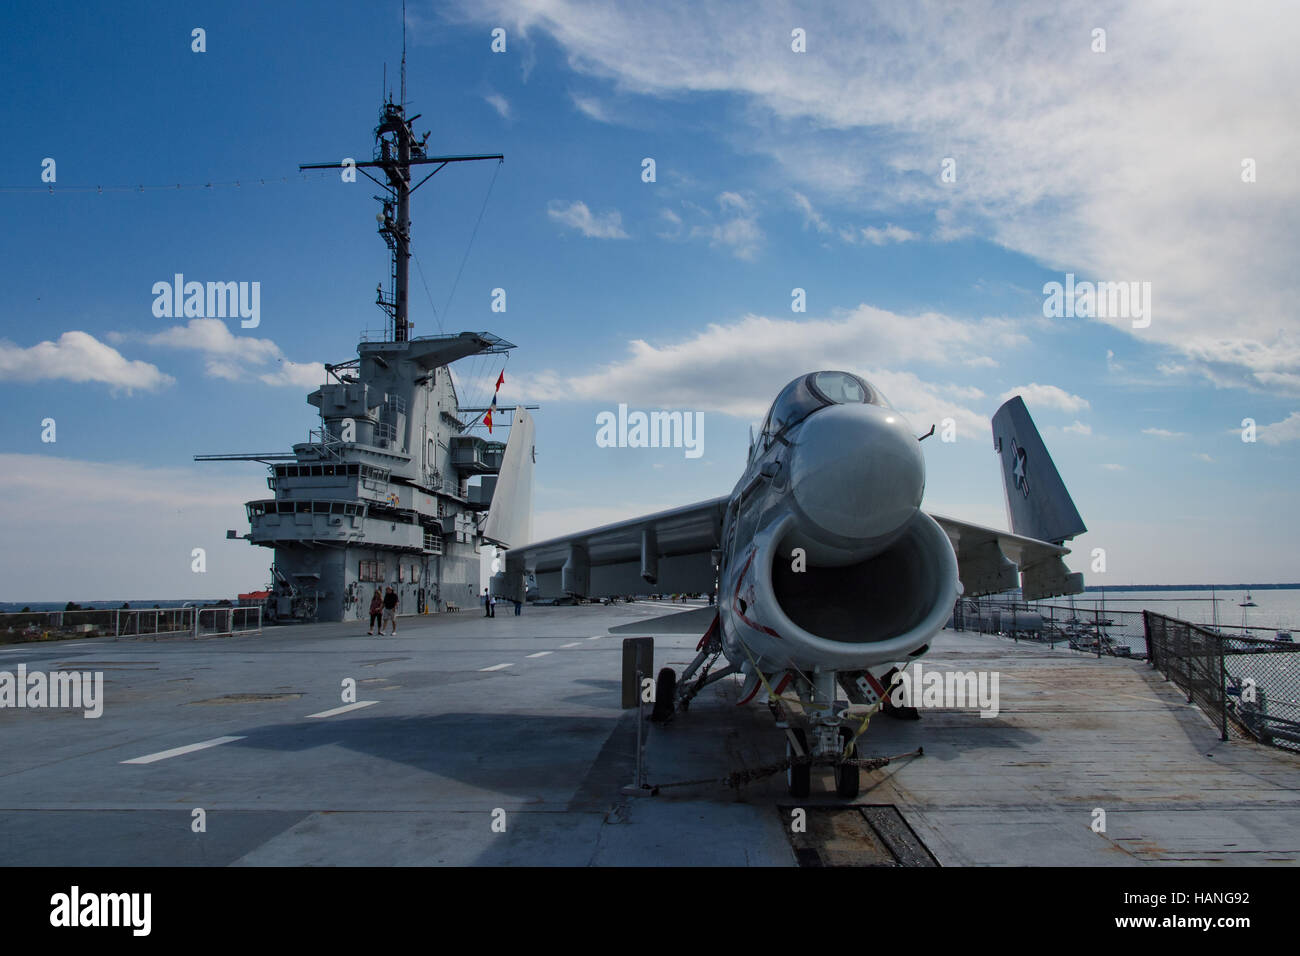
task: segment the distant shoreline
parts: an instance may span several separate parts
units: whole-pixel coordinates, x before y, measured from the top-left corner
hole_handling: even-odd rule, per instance
[[[1087,585],[1084,593],[1121,592],[1205,591],[1242,592],[1249,591],[1300,590],[1300,583],[1248,584],[1231,584],[1127,585]],[[185,599],[99,600],[74,602],[84,610],[114,610],[128,604],[131,609],[142,610],[152,609],[156,604],[162,609],[178,608],[190,603],[196,606],[210,606],[219,604],[223,600],[235,603],[231,598],[189,598]],[[0,601],[0,613],[19,613],[23,607],[30,607],[33,613],[63,610],[68,602],[37,601],[25,602]]]
[[[77,604],[81,610],[110,610],[121,609],[124,604],[135,610],[152,610],[156,604],[159,609],[174,609],[190,604],[197,606],[215,606],[224,600],[234,604],[234,600],[228,597],[211,599],[201,598],[121,600],[55,601],[0,601],[0,613],[20,613],[23,607],[31,607],[31,613],[42,613],[56,611],[63,611],[68,603]]]
[[[1207,584],[1161,585],[1089,585],[1085,587],[1085,592],[1117,591],[1254,591],[1300,589],[1300,583],[1282,583],[1278,584],[1225,584],[1219,585]]]

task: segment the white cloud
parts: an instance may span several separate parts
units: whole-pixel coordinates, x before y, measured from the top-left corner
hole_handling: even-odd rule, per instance
[[[801,193],[794,191],[792,194],[796,205],[804,215],[804,228],[814,228],[821,233],[829,232],[831,228],[829,224],[815,208],[809,199]]]
[[[621,215],[616,209],[595,216],[583,201],[573,201],[566,203],[560,200],[552,200],[548,205],[548,216],[553,220],[581,232],[585,237],[603,239],[625,239],[629,238],[622,228]]]
[[[683,226],[683,221],[681,216],[669,209],[664,208],[660,212],[660,218],[669,224],[670,230],[656,233],[659,238],[670,240],[680,238]]]
[[[266,384],[316,387],[326,380],[322,363],[296,363],[284,358],[282,350],[272,341],[247,335],[235,335],[222,319],[197,318],[191,320],[184,326],[176,326],[145,337],[144,341],[152,345],[198,351],[206,357],[205,371],[211,377],[232,381],[247,381],[255,377]],[[269,374],[260,370],[274,361],[283,367]]]
[[[163,331],[147,336],[144,341],[149,344],[177,348],[196,350],[208,355],[243,359],[258,365],[281,356],[281,351],[271,340],[242,335],[237,336],[231,332],[225,321],[214,318],[191,319],[185,326],[174,326]]]
[[[629,343],[630,355],[590,372],[544,372],[516,379],[517,392],[531,400],[559,401],[590,400],[614,406],[619,402],[717,412],[749,419],[761,418],[780,387],[796,376],[814,369],[841,368],[865,375],[921,430],[945,417],[954,417],[962,435],[987,431],[988,419],[965,404],[986,397],[979,388],[926,381],[904,368],[908,365],[957,365],[972,352],[987,347],[1014,348],[1025,341],[1011,320],[991,318],[969,323],[931,312],[909,317],[863,305],[827,318],[798,320],[749,315],[728,323],[714,323],[687,339],[659,346],[639,339]]]
[[[512,113],[510,105],[506,98],[500,94],[496,93],[492,93],[484,96],[485,101],[494,108],[503,119],[508,120],[512,119]]]
[[[1257,439],[1267,444],[1276,445],[1300,439],[1300,411],[1292,411],[1285,420],[1270,424],[1258,426],[1256,430]]]
[[[724,191],[715,198],[721,215],[715,218],[713,214],[699,206],[690,205],[705,219],[704,223],[691,227],[690,238],[703,238],[708,240],[710,245],[727,247],[738,259],[751,260],[755,258],[766,236],[757,222],[757,215],[753,203],[736,192]]]
[[[0,378],[9,381],[29,382],[50,379],[102,383],[131,392],[135,389],[151,391],[174,384],[175,380],[150,363],[127,359],[115,349],[83,331],[66,331],[55,342],[47,340],[25,348],[6,340],[0,340]]]
[[[1166,438],[1174,438],[1185,437],[1186,433],[1167,430],[1161,428],[1151,427],[1142,429],[1142,434],[1150,435],[1155,437]]]
[[[1123,371],[1124,366],[1115,360],[1115,354],[1113,350],[1108,349],[1106,352],[1106,367],[1109,372]]]
[[[1040,407],[1050,407],[1069,413],[1075,413],[1090,408],[1089,402],[1082,397],[1068,393],[1056,386],[1033,383],[1009,389],[1000,396],[1000,400],[1004,401],[1019,394],[1031,408]]]
[[[1216,459],[1205,453],[1197,453],[1192,456],[1201,461],[1209,463],[1213,463]]]
[[[1111,471],[1121,471],[1126,470],[1125,466],[1119,464],[1109,463],[1104,463],[1100,466],[1104,469]]]
[[[575,107],[587,117],[598,122],[607,123],[612,122],[611,118],[601,101],[594,97],[580,95],[571,92],[570,97]]]
[[[1063,429],[1064,432],[1077,434],[1083,436],[1089,436],[1093,433],[1090,426],[1075,419],[1072,425],[1066,426]]]
[[[892,224],[887,224],[884,228],[870,227],[864,227],[859,230],[862,240],[877,246],[882,246],[892,243],[900,243],[917,239],[917,234]]]
[[[1151,326],[1136,333],[1127,319],[1110,320],[1120,331],[1168,346],[1214,382],[1300,392],[1300,332],[1290,320],[1300,288],[1293,252],[1300,239],[1300,177],[1289,175],[1290,158],[1300,153],[1300,124],[1289,122],[1300,77],[1294,43],[1300,8],[1279,0],[1248,5],[1180,4],[1170,0],[1104,6],[1072,0],[1046,8],[978,0],[955,7],[945,2],[865,5],[846,0],[816,5],[800,14],[817,53],[791,56],[784,0],[679,0],[636,9],[566,0],[462,0],[462,17],[550,35],[577,74],[609,82],[621,95],[640,94],[675,103],[692,94],[733,97],[742,105],[719,134],[735,149],[775,160],[791,187],[817,201],[893,216],[935,209],[937,240],[975,235],[1027,255],[1050,268],[1106,281],[1151,281],[1154,305]],[[1112,43],[1108,53],[1092,53],[1089,26],[1104,20]],[[941,183],[939,164],[944,156],[956,159],[956,183]],[[1248,156],[1258,164],[1257,183],[1241,182],[1241,161]]]
[[[267,385],[288,385],[307,388],[315,388],[326,381],[326,372],[322,363],[297,363],[287,360],[280,360],[280,367],[275,372],[259,375],[259,379]]]

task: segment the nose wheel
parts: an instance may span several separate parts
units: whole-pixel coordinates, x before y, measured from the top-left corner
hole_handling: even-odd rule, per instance
[[[655,691],[655,700],[651,718],[652,722],[663,723],[670,721],[673,717],[676,693],[677,677],[676,672],[670,668],[664,667],[657,676]]]

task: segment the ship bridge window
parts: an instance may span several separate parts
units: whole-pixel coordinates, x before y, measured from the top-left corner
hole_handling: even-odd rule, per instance
[[[330,503],[327,501],[312,501],[312,513],[317,514],[330,514]]]
[[[311,476],[316,477],[323,477],[323,471],[322,466],[318,465],[313,465],[310,469]]]
[[[296,513],[301,514],[310,514],[312,503],[309,501],[300,501],[294,503]]]

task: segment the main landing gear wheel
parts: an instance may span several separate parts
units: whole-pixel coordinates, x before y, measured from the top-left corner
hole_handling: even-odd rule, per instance
[[[834,767],[834,776],[837,795],[844,799],[853,799],[858,796],[860,787],[860,769],[857,765],[837,763]],[[839,732],[842,748],[847,746],[853,735],[849,728],[840,728]],[[856,745],[852,745],[847,755],[850,759],[856,757]]]
[[[651,718],[652,722],[665,723],[672,719],[674,708],[674,702],[676,686],[676,672],[670,668],[665,667],[658,673],[655,691],[655,700]]]
[[[811,763],[807,763],[800,765],[790,765],[787,770],[787,783],[789,795],[796,798],[803,798],[809,796],[811,777]],[[795,750],[789,738],[789,733],[794,735],[804,756],[808,756],[808,749],[806,735],[802,729],[794,728],[787,731],[786,744],[786,755],[788,760],[796,757]]]

